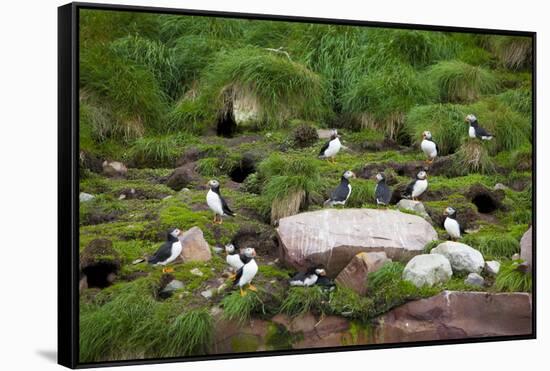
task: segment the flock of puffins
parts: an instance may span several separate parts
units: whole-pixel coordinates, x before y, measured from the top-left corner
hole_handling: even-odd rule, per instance
[[[234,286],[239,287],[241,296],[247,295],[245,289],[257,290],[251,283],[258,271],[258,266],[255,260],[256,252],[253,248],[247,247],[238,252],[232,243],[225,246],[227,263],[235,273],[232,278]],[[147,259],[148,264],[164,266],[163,272],[170,272],[174,270],[166,267],[180,256],[183,248],[179,237],[182,233],[181,229],[174,228],[167,231],[167,239],[154,255]],[[206,198],[207,205],[214,213],[213,224],[223,224],[223,217],[236,215],[230,208],[220,192],[220,183],[216,180],[210,180],[208,184],[209,188]],[[327,286],[331,285],[322,266],[314,266],[303,272],[298,272],[289,279],[290,286],[309,286],[316,285]],[[346,170],[342,175],[340,184],[333,190],[328,200],[324,202],[325,207],[331,207],[335,205],[345,205],[352,192],[350,181],[356,175],[350,170]],[[402,195],[406,199],[417,200],[428,188],[427,172],[422,169],[408,185]],[[332,130],[330,138],[320,150],[319,158],[334,162],[336,156],[342,148],[340,137],[336,130]],[[378,173],[376,177],[375,198],[377,205],[385,206],[389,204],[392,194],[392,190],[386,183],[384,173]],[[444,227],[452,240],[460,239],[462,229],[456,218],[456,210],[448,206],[445,210],[446,218],[444,222]],[[484,140],[491,140],[494,136],[479,125],[475,115],[470,114],[465,117],[465,122],[469,124],[468,137]],[[429,131],[424,131],[422,135],[423,139],[420,148],[427,157],[426,162],[430,165],[438,155],[438,148]]]

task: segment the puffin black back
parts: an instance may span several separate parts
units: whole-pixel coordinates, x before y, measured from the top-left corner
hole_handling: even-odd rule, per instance
[[[535,137],[535,34],[531,32],[459,28],[172,9],[73,3],[59,8],[59,317],[59,363],[72,368],[261,356],[535,338],[535,332]]]

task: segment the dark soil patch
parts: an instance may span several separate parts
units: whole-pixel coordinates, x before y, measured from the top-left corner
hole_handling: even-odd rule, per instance
[[[478,212],[483,214],[487,214],[492,212],[503,207],[502,202],[505,196],[504,191],[500,190],[492,190],[480,184],[476,184],[471,186],[465,195],[477,208]]]
[[[279,246],[275,231],[274,229],[268,226],[260,229],[256,226],[248,225],[242,227],[233,237],[231,242],[239,249],[250,247],[254,248],[256,250],[257,254],[265,258],[270,257],[275,258],[279,256]]]

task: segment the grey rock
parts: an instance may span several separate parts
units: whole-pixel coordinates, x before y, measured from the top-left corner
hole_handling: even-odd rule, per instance
[[[530,272],[532,268],[532,227],[530,227],[525,233],[522,237],[520,243],[520,259],[522,259],[527,267],[526,271]]]
[[[475,273],[480,273],[485,265],[484,259],[481,253],[477,250],[465,244],[451,241],[447,241],[440,244],[435,248],[431,250],[431,254],[440,254],[445,256],[449,261],[454,272]]]
[[[452,276],[453,272],[449,260],[443,255],[431,253],[433,254],[424,254],[413,257],[407,264],[403,272],[403,279],[412,283],[417,287],[430,286],[448,281]]]
[[[422,202],[418,201],[411,200],[405,199],[401,199],[396,205],[399,209],[411,211],[416,213],[420,215],[425,219],[431,221],[430,217],[426,211],[424,206]]]
[[[182,281],[176,280],[174,279],[167,284],[162,291],[165,292],[173,292],[179,289],[180,289],[184,288],[184,284]]]
[[[485,281],[483,277],[476,273],[470,273],[465,280],[464,283],[473,286],[477,286],[481,287],[484,286]]]
[[[494,187],[492,188],[495,190],[505,190],[509,188],[505,185],[501,183],[496,183]]]
[[[190,270],[190,273],[197,276],[202,277],[204,275],[202,271],[198,268],[194,268]]]
[[[88,193],[82,192],[79,195],[79,201],[82,202],[87,202],[92,200],[96,197],[93,195]]]
[[[497,261],[493,261],[487,261],[485,265],[485,271],[487,274],[494,275],[496,276],[498,273],[500,269],[500,263]]]
[[[116,178],[125,177],[128,171],[127,167],[122,163],[117,161],[104,161],[102,165],[103,169],[103,174],[110,177]]]
[[[361,252],[385,252],[388,258],[407,262],[411,257],[422,253],[424,246],[429,242],[437,239],[437,234],[433,227],[425,220],[418,216],[393,210],[353,209],[324,209],[317,211],[302,213],[280,219],[277,231],[281,244],[282,252],[281,261],[303,271],[313,264],[324,264],[328,277],[335,277],[351,260],[355,255]]]
[[[204,298],[209,299],[213,297],[213,293],[212,289],[207,289],[209,290],[205,290],[200,293]]]
[[[511,260],[519,260],[520,258],[520,254],[518,253],[516,253],[512,255]]]

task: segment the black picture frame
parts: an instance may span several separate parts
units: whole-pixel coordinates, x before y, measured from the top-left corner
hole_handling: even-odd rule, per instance
[[[536,75],[536,32],[478,28],[469,28],[401,23],[393,23],[337,19],[212,11],[74,2],[58,7],[58,363],[69,368],[79,368],[181,362],[316,353],[454,344],[536,339],[536,299],[536,277],[537,267],[536,260],[536,124],[537,120]],[[248,353],[216,354],[205,356],[179,357],[172,358],[127,360],[92,363],[80,363],[78,358],[79,350],[79,254],[78,250],[79,164],[79,15],[80,9],[89,9],[219,17],[261,20],[278,20],[283,21],[393,28],[419,30],[473,33],[530,37],[532,41],[532,99],[533,124],[532,129],[533,146],[532,157],[533,170],[532,175],[533,193],[532,197],[533,257],[532,333],[525,335],[425,341],[293,350],[265,351]]]

